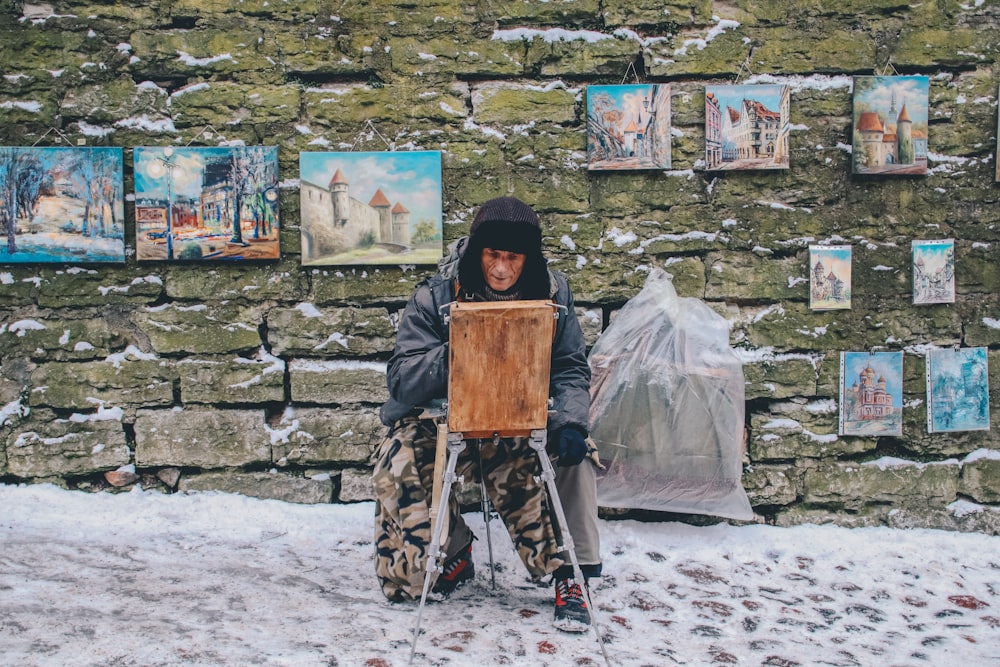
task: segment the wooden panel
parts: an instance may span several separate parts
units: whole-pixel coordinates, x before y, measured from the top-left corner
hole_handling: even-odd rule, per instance
[[[547,422],[551,348],[555,322],[555,307],[548,301],[513,301],[509,302],[461,302],[452,304],[450,311],[450,341],[448,419],[449,430],[469,438],[480,437],[528,435],[532,429],[545,429]]]

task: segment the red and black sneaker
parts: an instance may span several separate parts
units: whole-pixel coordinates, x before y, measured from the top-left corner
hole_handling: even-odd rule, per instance
[[[447,596],[456,590],[469,580],[473,579],[475,573],[472,558],[472,546],[471,541],[467,546],[446,561],[443,566],[442,571],[433,587],[432,592],[438,595]]]
[[[553,625],[558,629],[567,632],[580,633],[588,630],[591,623],[590,613],[587,605],[582,586],[573,579],[556,579],[555,584],[555,608]]]

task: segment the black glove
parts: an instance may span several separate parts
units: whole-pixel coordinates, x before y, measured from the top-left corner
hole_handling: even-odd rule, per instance
[[[586,441],[586,432],[578,426],[569,425],[560,428],[555,434],[554,453],[558,455],[558,465],[566,467],[573,466],[580,464],[586,456],[588,449]]]

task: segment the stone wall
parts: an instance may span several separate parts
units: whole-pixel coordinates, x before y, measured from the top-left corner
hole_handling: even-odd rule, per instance
[[[131,146],[241,143],[279,146],[283,259],[259,265],[137,263],[133,252],[124,266],[11,265],[0,269],[0,405],[4,405],[0,480],[58,483],[77,488],[222,489],[303,502],[342,502],[370,498],[368,457],[384,432],[377,419],[396,316],[427,267],[304,269],[299,260],[298,154],[318,150],[439,150],[443,153],[446,242],[464,234],[478,203],[510,193],[534,204],[544,219],[546,252],[570,277],[590,343],[657,265],[672,273],[679,294],[703,298],[732,322],[732,342],[746,359],[748,441],[745,486],[761,518],[782,524],[831,520],[847,525],[916,525],[997,532],[1000,521],[1000,294],[998,189],[994,183],[1000,11],[996,3],[768,0],[389,1],[151,0],[146,3],[0,0],[0,145],[56,145],[56,141],[126,148],[125,191],[131,193]],[[930,76],[929,175],[917,178],[856,178],[850,168],[851,76],[895,71]],[[637,81],[672,83],[673,169],[668,172],[587,172],[584,125],[586,85]],[[792,86],[791,170],[781,172],[704,172],[704,85],[747,82],[780,82]],[[903,438],[837,437],[839,351],[905,350],[906,409]],[[994,428],[988,433],[926,434],[923,357],[928,348],[989,345]],[[838,241],[854,245],[854,297],[851,311],[811,312],[807,299],[808,244]],[[958,298],[953,305],[914,306],[909,295],[910,240],[955,238]],[[132,247],[133,207],[129,202],[127,237]]]

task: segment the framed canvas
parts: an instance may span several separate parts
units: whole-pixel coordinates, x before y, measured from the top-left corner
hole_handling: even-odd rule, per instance
[[[850,309],[852,296],[852,247],[848,245],[827,246],[809,245],[810,285],[809,296],[810,309],[817,310]]]
[[[0,147],[0,234],[0,263],[79,263],[100,262],[121,263],[125,262],[123,174],[123,149],[107,147]]]
[[[441,155],[439,151],[392,152],[306,152],[300,154],[301,240],[303,265],[436,264],[442,255],[442,190]]]
[[[928,433],[963,431],[989,430],[989,399],[987,347],[929,350],[926,357],[927,415]]]
[[[912,250],[913,304],[955,303],[955,270],[954,239],[943,240],[914,240],[911,244]]]
[[[589,170],[624,170],[667,169],[671,168],[671,93],[669,84],[632,84],[628,85],[595,85],[587,87],[587,137]]]
[[[841,352],[839,435],[882,436],[902,436],[903,383],[903,352]]]
[[[789,169],[789,141],[790,85],[710,85],[706,87],[705,122],[705,159],[707,171]]]
[[[200,147],[168,147],[134,147],[136,234],[136,254],[139,261],[271,260],[280,258],[278,188],[278,148],[265,146]]]
[[[852,163],[854,174],[923,175],[927,173],[929,79],[925,76],[854,76],[852,140]]]

